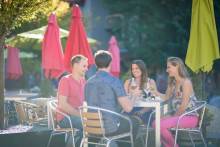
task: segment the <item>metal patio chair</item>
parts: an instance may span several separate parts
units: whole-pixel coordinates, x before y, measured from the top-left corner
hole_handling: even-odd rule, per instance
[[[47,105],[48,109],[48,114],[49,116],[47,117],[51,119],[47,121],[51,121],[52,127],[53,132],[52,132],[50,137],[49,140],[47,147],[49,147],[53,136],[56,135],[57,135],[65,133],[65,143],[67,143],[68,138],[68,134],[70,134],[72,138],[72,143],[73,147],[75,147],[75,141],[74,137],[76,134],[76,133],[78,130],[73,127],[71,121],[70,116],[67,114],[61,111],[57,108],[57,100],[53,100],[49,101]],[[70,128],[61,128],[58,124],[56,117],[56,114],[60,114],[66,118],[68,119]]]
[[[190,140],[194,147],[195,147],[195,143],[194,143],[192,135],[193,133],[197,133],[200,134],[202,140],[205,147],[207,147],[207,145],[202,132],[202,128],[200,127],[202,127],[203,119],[206,107],[206,101],[197,101],[195,106],[189,111],[186,112],[179,117],[178,122],[175,128],[172,128],[170,129],[175,131],[175,140],[174,147],[176,146],[177,142],[178,133],[179,131],[183,131],[188,132],[188,134],[190,138]],[[196,127],[192,128],[180,128],[179,126],[180,122],[183,117],[191,114],[195,114],[196,112],[199,116],[199,118],[198,125]]]
[[[97,107],[89,106],[81,106],[80,108],[80,112],[82,121],[83,129],[83,138],[80,147],[83,147],[83,145],[87,144],[94,144],[109,147],[110,143],[114,140],[118,141],[122,141],[124,142],[126,140],[118,140],[127,137],[131,138],[130,139],[129,143],[131,143],[131,146],[134,147],[133,137],[132,132],[132,125],[131,120],[127,117],[115,112],[105,109]],[[130,125],[129,131],[115,135],[110,135],[106,134],[105,130],[105,126],[103,118],[103,114],[107,114],[107,113],[115,117],[117,117],[120,119],[124,119],[129,123],[129,127]],[[88,140],[92,138],[97,138],[101,140],[101,142],[94,141],[90,140]]]

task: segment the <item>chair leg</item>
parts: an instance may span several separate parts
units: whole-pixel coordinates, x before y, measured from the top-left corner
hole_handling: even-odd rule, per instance
[[[75,139],[74,138],[75,136],[73,131],[71,131],[72,139],[72,141],[73,147],[75,147]]]
[[[144,137],[140,137],[142,138],[140,139],[141,141],[141,143],[144,147],[145,144]]]
[[[193,146],[194,147],[195,147],[195,144],[192,138],[192,136],[190,132],[188,132],[188,134],[190,138],[191,142]]]
[[[148,140],[149,134],[149,130],[151,118],[154,113],[154,111],[152,112],[151,113],[148,120],[147,125],[147,129],[146,132],[147,130],[146,134],[145,145],[145,147],[147,147]]]
[[[131,147],[134,147],[134,143],[133,136],[131,133],[130,137],[131,141]]]
[[[144,142],[145,136],[144,135],[148,134],[146,133],[141,132],[143,131],[142,127],[143,126],[139,127],[138,132],[136,136],[136,137],[135,141],[136,140],[140,138],[141,143],[144,147],[145,144],[145,140]],[[146,132],[145,129],[144,131]]]
[[[80,144],[80,147],[88,147],[89,145],[88,138],[87,137],[83,137]]]
[[[80,147],[83,147],[84,141],[84,137],[83,137],[80,144]]]
[[[203,135],[201,131],[199,132],[200,134],[205,147],[207,147],[207,145]]]
[[[176,147],[177,143],[178,132],[178,128],[177,130],[176,128],[175,135],[174,147]]]
[[[145,141],[145,147],[147,147],[148,139],[149,133],[149,129],[147,128],[146,136]]]
[[[68,132],[65,132],[65,144],[68,140]]]
[[[110,147],[109,146],[111,142],[111,140],[108,140],[106,146],[106,147]]]
[[[47,147],[50,147],[50,145],[52,138],[53,134],[51,133],[49,140],[47,144]]]
[[[50,147],[50,144],[53,136],[56,135],[65,133],[65,147],[67,143],[66,138],[67,132],[53,132],[55,133],[51,133],[48,143],[47,142],[47,147]],[[74,147],[75,147],[75,146],[74,145]]]

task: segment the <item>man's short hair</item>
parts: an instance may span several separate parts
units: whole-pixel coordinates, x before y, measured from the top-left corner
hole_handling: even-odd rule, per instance
[[[76,63],[82,62],[80,61],[83,60],[88,60],[85,56],[78,54],[79,55],[74,55],[71,59],[71,66],[72,66]]]
[[[95,63],[98,69],[99,68],[107,68],[111,62],[112,61],[112,57],[110,52],[104,50],[100,50],[96,52],[95,55]]]

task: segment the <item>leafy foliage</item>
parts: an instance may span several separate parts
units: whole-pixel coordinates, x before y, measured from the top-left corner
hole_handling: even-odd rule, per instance
[[[53,9],[52,0],[3,0],[1,1],[0,2],[0,58],[0,108],[0,128],[4,128],[4,76],[3,78],[4,72],[4,65],[3,48],[5,43],[5,39],[7,35],[9,35],[11,31],[17,27],[21,26],[22,23],[29,21],[35,18],[38,18],[46,14]]]
[[[50,0],[4,0],[0,2],[0,31],[1,29],[0,34],[1,34],[4,32],[8,33],[11,30],[19,26],[21,26],[21,24],[27,21],[37,18],[37,16],[42,16],[43,14],[47,14],[48,12],[52,10],[52,1]]]
[[[103,0],[106,5],[104,5],[110,9],[111,16],[111,20],[109,20],[109,29],[112,34],[115,34],[120,41],[121,45],[129,50],[129,55],[133,58],[140,58],[144,59],[148,66],[158,66],[164,63],[168,55],[169,56],[178,56],[184,58],[185,56],[188,42],[190,26],[191,6],[191,1],[185,0],[180,0],[176,1],[170,0],[139,0],[135,1],[131,0],[121,1],[113,1]],[[118,19],[119,14],[121,17],[120,22]]]
[[[41,88],[40,93],[40,95],[43,97],[48,97],[55,96],[55,92],[50,81],[51,80],[45,79],[43,80],[42,80],[40,84],[40,90]]]

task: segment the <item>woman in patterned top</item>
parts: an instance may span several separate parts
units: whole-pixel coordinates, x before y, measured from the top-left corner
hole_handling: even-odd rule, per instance
[[[192,83],[188,75],[188,73],[185,66],[183,62],[180,58],[176,57],[169,57],[167,60],[167,71],[169,76],[168,83],[168,87],[165,94],[162,94],[157,91],[156,86],[154,89],[154,94],[164,99],[165,100],[171,99],[173,111],[172,115],[162,117],[161,120],[161,141],[164,146],[165,147],[172,147],[174,144],[174,139],[170,131],[170,128],[174,127],[178,124],[177,123],[179,116],[195,105],[196,97],[194,96],[194,92]],[[188,128],[196,126],[198,122],[198,118],[196,114],[194,115],[189,115],[182,118],[179,124],[179,127],[185,128],[186,127]],[[152,126],[155,127],[155,121]]]
[[[131,98],[132,99],[138,99],[141,97],[147,97],[148,92],[150,92],[150,87],[152,87],[156,86],[156,84],[154,80],[148,77],[146,66],[143,60],[133,60],[130,67],[131,77],[131,78],[126,80],[124,84],[124,89],[125,87],[126,92]],[[137,108],[133,108],[132,112],[128,113],[135,116],[137,116],[141,122],[147,123],[150,112],[148,108],[139,108],[135,107]]]

